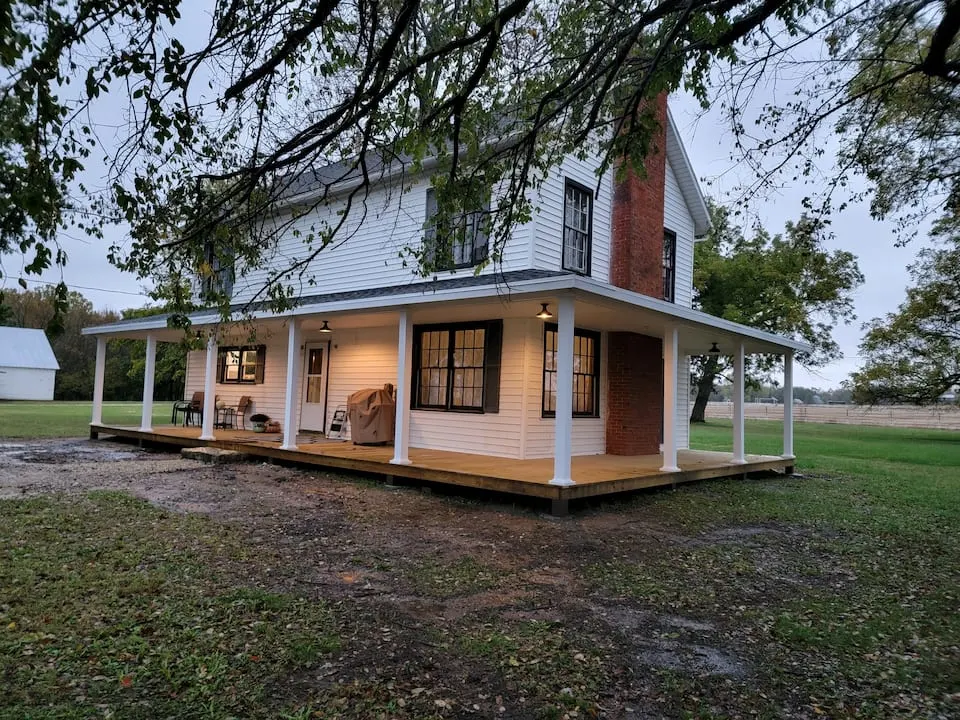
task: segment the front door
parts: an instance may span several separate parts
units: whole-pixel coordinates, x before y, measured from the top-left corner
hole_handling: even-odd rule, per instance
[[[300,429],[325,432],[327,358],[329,343],[315,343],[305,345],[305,370],[303,388],[304,395],[301,410]]]

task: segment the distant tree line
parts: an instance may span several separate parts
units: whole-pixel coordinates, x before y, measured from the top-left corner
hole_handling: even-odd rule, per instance
[[[95,310],[91,302],[80,293],[73,291],[69,293],[67,309],[63,317],[62,329],[50,330],[56,307],[56,291],[52,286],[36,290],[4,291],[0,303],[0,325],[45,329],[60,367],[57,373],[54,395],[55,400],[90,400],[93,392],[96,350],[96,338],[81,335],[82,328],[114,322],[125,318],[147,316],[161,311],[153,308],[128,309],[120,312]],[[142,399],[145,356],[145,340],[113,340],[108,343],[104,385],[104,399],[117,401]],[[157,343],[154,398],[158,400],[180,399],[183,395],[186,361],[186,347],[178,343]]]

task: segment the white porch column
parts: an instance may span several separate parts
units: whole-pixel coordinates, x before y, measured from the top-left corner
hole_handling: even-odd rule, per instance
[[[795,459],[793,444],[793,412],[794,408],[793,399],[793,351],[789,350],[784,353],[784,378],[783,401],[784,405],[783,416],[783,459]]]
[[[142,401],[142,413],[140,430],[143,432],[152,432],[152,423],[154,388],[156,351],[156,337],[149,333],[146,340],[144,383]]]
[[[214,423],[216,412],[216,403],[215,396],[216,388],[217,346],[216,335],[212,335],[207,339],[204,387],[204,401],[201,440],[212,441],[216,439],[214,435]]]
[[[411,463],[409,456],[409,431],[411,396],[412,348],[413,336],[411,315],[408,309],[404,308],[400,310],[399,322],[396,395],[394,455],[390,461],[392,464],[407,465]]]
[[[299,323],[298,319],[291,317],[288,322],[287,360],[283,430],[283,442],[280,449],[289,450],[296,450],[297,428],[296,406],[299,389],[299,370],[301,364]]]
[[[662,472],[679,472],[676,438],[676,412],[678,389],[678,330],[674,325],[663,335],[663,461]]]
[[[734,362],[733,429],[733,453],[732,464],[745,464],[745,433],[744,410],[745,372],[745,348],[741,341],[736,347]]]
[[[561,296],[558,301],[558,329],[556,367],[557,388],[556,393],[554,468],[554,477],[549,482],[553,485],[568,486],[574,484],[571,471],[572,438],[573,386],[573,364],[575,319],[574,300],[572,296]]]
[[[97,335],[94,385],[92,403],[91,425],[97,425],[102,424],[102,409],[104,385],[105,369],[106,345],[107,341],[105,337]]]

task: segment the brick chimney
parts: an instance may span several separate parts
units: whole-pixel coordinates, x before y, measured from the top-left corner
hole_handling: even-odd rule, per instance
[[[663,295],[662,274],[666,158],[665,153],[666,93],[656,99],[656,113],[659,129],[651,144],[651,152],[645,160],[646,177],[641,177],[631,170],[617,183],[614,190],[610,281],[612,285],[661,299]],[[658,453],[661,440],[663,406],[662,339],[629,332],[610,332],[608,336],[608,381],[606,431],[606,453],[616,455],[645,455]]]

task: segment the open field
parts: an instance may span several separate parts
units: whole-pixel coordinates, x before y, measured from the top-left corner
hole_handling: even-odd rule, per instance
[[[803,479],[778,477],[711,482],[594,505],[558,522],[517,506],[384,487],[361,479],[264,465],[208,466],[105,442],[51,440],[0,447],[0,549],[0,718],[154,717],[367,719],[510,718],[946,718],[960,715],[960,445],[954,433],[804,425],[795,432]],[[776,422],[748,423],[747,451],[776,452],[781,438]],[[713,423],[693,429],[696,447],[728,448],[730,425]]]
[[[40,402],[6,401],[0,403],[0,438],[83,437],[88,436],[91,414],[91,402]],[[141,417],[141,402],[103,402],[103,421],[112,424],[139,425]],[[153,423],[169,423],[172,402],[155,402],[153,412]]]
[[[960,430],[960,406],[944,404],[929,407],[907,406],[884,406],[872,407],[848,405],[795,405],[794,410],[795,423],[847,424],[873,426],[908,428],[924,428]],[[746,419],[783,420],[783,406],[779,404],[745,403],[745,415]],[[732,419],[733,406],[731,402],[709,402],[706,409],[707,420]]]

